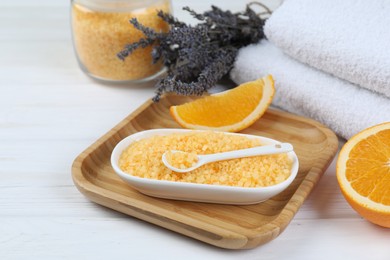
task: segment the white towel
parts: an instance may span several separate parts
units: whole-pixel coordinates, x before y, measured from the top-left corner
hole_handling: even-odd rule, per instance
[[[286,55],[280,50],[267,41],[264,40],[258,44],[248,46],[240,50],[233,69],[230,75],[233,80],[237,83],[241,83],[257,79],[267,74],[273,74],[275,81],[276,94],[273,100],[273,105],[294,113],[306,116],[317,120],[328,126],[340,136],[348,139],[353,135],[366,128],[382,122],[390,121],[390,100],[386,97],[356,86],[348,82],[334,77],[296,61]]]
[[[390,0],[288,0],[283,3],[272,15],[267,21],[264,29],[267,37],[272,43],[297,60],[351,82],[390,97]]]

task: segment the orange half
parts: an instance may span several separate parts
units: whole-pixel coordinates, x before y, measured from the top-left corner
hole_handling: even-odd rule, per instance
[[[363,217],[372,222],[379,225],[390,228],[390,121],[367,129],[352,137],[343,147],[340,152],[337,163],[337,177],[342,193],[351,206]]]
[[[191,102],[176,106],[170,107],[170,112],[175,121],[183,127],[190,129],[213,130],[218,131],[237,132],[250,126],[263,115],[271,103],[275,92],[274,81],[271,74],[255,81],[244,83],[233,89],[201,98]]]

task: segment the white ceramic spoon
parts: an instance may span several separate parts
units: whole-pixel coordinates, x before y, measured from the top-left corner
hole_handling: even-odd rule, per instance
[[[168,151],[163,154],[162,159],[164,165],[173,171],[183,173],[192,171],[197,168],[205,164],[213,162],[226,160],[238,158],[249,157],[264,155],[276,154],[281,153],[285,153],[293,151],[293,146],[288,143],[282,143],[278,144],[262,146],[245,149],[231,151],[227,152],[211,154],[203,155],[198,155],[198,161],[192,167],[181,169],[173,166],[167,161],[166,155]],[[175,153],[179,152],[184,153],[183,151],[172,150],[169,152]]]

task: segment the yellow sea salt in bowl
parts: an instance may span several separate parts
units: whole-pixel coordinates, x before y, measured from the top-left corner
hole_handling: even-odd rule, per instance
[[[261,145],[278,144],[276,140],[258,136],[197,130],[173,129],[156,129],[139,132],[124,139],[114,148],[111,158],[112,166],[117,174],[134,188],[145,194],[153,196],[172,199],[231,204],[251,204],[263,201],[279,193],[289,186],[298,173],[298,160],[294,151],[285,154],[269,155],[236,159],[207,164],[189,173],[180,173],[174,172],[163,165],[161,157],[166,150],[177,150],[199,154],[208,154],[248,148]]]

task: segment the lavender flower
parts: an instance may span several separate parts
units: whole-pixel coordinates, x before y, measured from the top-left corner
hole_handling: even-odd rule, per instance
[[[201,22],[194,26],[188,25],[178,20],[169,14],[159,11],[157,15],[170,25],[171,29],[166,33],[157,32],[150,28],[144,26],[135,19],[129,20],[133,26],[144,33],[145,37],[134,43],[128,45],[116,56],[123,60],[136,49],[154,45],[152,53],[153,63],[161,59],[167,68],[167,75],[156,84],[156,94],[152,101],[158,102],[164,93],[174,92],[180,95],[202,95],[228,73],[232,67],[239,48],[258,41],[265,37],[263,31],[265,20],[251,9],[251,5],[256,4],[262,6],[266,13],[270,14],[269,8],[259,3],[255,2],[247,5],[246,10],[240,13],[233,13],[229,11],[224,11],[213,5],[211,10],[199,14],[188,7],[182,8]]]

